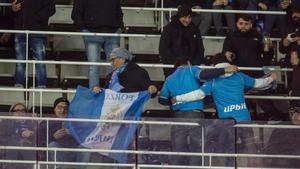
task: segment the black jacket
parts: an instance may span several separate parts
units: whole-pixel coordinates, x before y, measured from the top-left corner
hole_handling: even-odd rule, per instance
[[[12,12],[14,17],[15,27],[15,29],[28,30],[47,30],[48,28],[48,23],[49,17],[51,17],[55,12],[55,4],[54,0],[18,0],[21,4],[22,8],[21,6],[22,10],[16,13]]]
[[[170,23],[166,26],[165,26],[160,39],[159,50],[160,56],[164,64],[174,64],[177,57],[190,57],[190,60],[193,65],[198,65],[203,62],[204,52],[204,48],[202,39],[201,34],[198,28],[192,23],[186,27],[181,24],[177,16],[175,15]]]
[[[49,124],[48,138],[49,140],[48,144],[54,141],[58,142],[60,144],[65,148],[73,148],[78,146],[79,145],[74,138],[70,135],[69,135],[57,140],[54,137],[54,133],[59,130],[63,127],[63,122],[61,121],[50,121]],[[38,142],[38,146],[41,147],[46,147],[47,145],[47,125],[46,121],[43,121],[39,126]]]
[[[124,87],[121,91],[122,92],[137,92],[147,90],[150,85],[151,85],[151,81],[149,75],[147,71],[133,62],[128,62],[128,64],[125,68],[123,72],[121,72],[118,76],[120,84]],[[104,88],[108,88],[109,87],[109,83],[113,72],[111,74],[107,76],[106,83],[104,87]]]
[[[111,33],[115,32],[118,28],[123,28],[123,14],[121,9],[120,0],[74,0],[74,2],[72,14],[72,18],[76,27],[80,29],[85,28],[91,31]]]
[[[265,65],[264,63],[270,62],[272,60],[274,52],[273,50],[270,50],[270,52],[265,52],[263,51],[264,47],[263,42],[263,36],[256,31],[254,29],[250,31],[245,33],[242,33],[238,31],[231,32],[225,39],[223,46],[223,54],[227,51],[231,52],[235,54],[235,57],[232,63],[238,65],[236,66],[251,67],[259,67]]]
[[[287,18],[288,25],[286,35],[283,37],[282,38],[279,44],[279,49],[280,53],[285,54],[286,54],[285,58],[285,62],[286,66],[290,67],[290,54],[292,50],[296,45],[297,47],[297,42],[294,42],[289,45],[290,46],[285,46],[283,45],[283,41],[287,36],[289,34],[296,32],[296,30],[300,31],[300,24],[296,24],[292,19],[291,15],[288,11]]]

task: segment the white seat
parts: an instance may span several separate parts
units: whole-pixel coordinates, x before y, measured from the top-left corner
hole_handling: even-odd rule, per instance
[[[123,18],[124,24],[125,26],[146,27],[156,27],[156,25],[154,19],[154,12],[152,11],[141,11],[127,10],[123,10]]]
[[[224,40],[218,40],[204,39],[203,42],[205,51],[205,55],[214,55],[221,52],[223,47],[223,44]]]
[[[150,77],[151,80],[154,81],[163,81],[165,80],[164,71],[163,73],[163,68],[145,68],[145,69],[148,73]]]
[[[129,50],[131,53],[138,54],[159,54],[158,50],[159,46],[159,42],[160,38],[135,38],[129,37]]]
[[[13,78],[15,71],[15,63],[0,63],[0,74],[1,76],[5,76],[9,77],[12,76]]]
[[[62,6],[57,5],[56,7],[56,11],[54,15],[50,17],[49,21],[50,23],[67,24],[72,24],[73,22],[73,20],[71,18],[72,6],[68,7]]]
[[[29,92],[29,107],[36,106],[41,106],[52,107],[55,100],[58,98],[63,96],[62,93],[46,92]],[[62,90],[59,88],[55,88],[53,89]]]
[[[54,64],[46,64],[46,70],[48,79],[49,78],[56,78],[58,77],[56,73],[56,65]],[[28,72],[29,76],[31,76],[32,78],[33,74],[33,64],[28,64]]]
[[[0,105],[11,105],[17,103],[25,103],[25,101],[24,92],[22,91],[0,91]],[[15,88],[13,87],[1,86],[1,88]]]
[[[64,78],[83,79],[88,79],[88,74],[89,66],[81,65],[61,65],[61,76],[64,80]]]

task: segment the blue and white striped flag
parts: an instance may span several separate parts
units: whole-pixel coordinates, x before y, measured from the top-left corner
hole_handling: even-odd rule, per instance
[[[68,114],[68,118],[102,119],[105,120],[139,120],[143,110],[144,104],[150,97],[149,91],[147,91],[132,93],[119,93],[108,89],[104,89],[98,94],[93,92],[89,89],[81,86],[78,86],[75,96],[71,102]],[[128,124],[106,123],[102,122],[98,123],[80,122],[67,122],[66,125],[77,142],[86,148],[116,150],[127,150],[129,145],[133,142],[137,125],[135,124]],[[116,160],[120,163],[127,163],[127,154],[107,153],[100,153]]]

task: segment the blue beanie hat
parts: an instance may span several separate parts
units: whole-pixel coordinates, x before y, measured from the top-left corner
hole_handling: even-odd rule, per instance
[[[110,56],[110,57],[114,56],[125,59],[126,60],[131,61],[134,57],[134,55],[133,55],[127,50],[123,48],[114,48],[111,53]]]

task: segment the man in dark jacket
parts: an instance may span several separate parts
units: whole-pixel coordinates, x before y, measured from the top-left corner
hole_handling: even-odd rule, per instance
[[[118,92],[137,92],[147,90],[152,94],[156,94],[157,90],[157,88],[152,84],[151,80],[147,71],[132,61],[132,60],[134,56],[127,50],[123,48],[115,48],[110,55],[111,56],[110,58],[112,66],[113,72],[108,76],[107,81],[105,87]],[[97,92],[101,92],[99,87],[95,87],[94,86],[93,91]]]
[[[285,60],[285,64],[288,66],[292,66],[290,64],[290,58],[291,50],[294,48],[292,47],[300,43],[300,1],[296,0],[293,0],[287,10],[288,26],[286,31],[287,31],[285,36],[284,36],[280,42],[279,51],[284,54],[286,54]]]
[[[68,130],[64,125],[64,122],[60,121],[50,121],[48,127],[46,121],[45,121],[40,124],[39,135],[39,146],[42,147],[47,147],[66,148],[74,148],[78,147],[78,143],[76,141],[70,134]],[[66,118],[68,111],[69,102],[66,98],[62,97],[61,97],[57,99],[56,99],[54,103],[53,109],[54,113],[57,118]],[[76,153],[72,152],[57,152],[56,157],[56,159],[54,159],[54,153],[53,151],[49,151],[49,159],[52,161],[74,162],[76,161]],[[48,138],[49,140],[47,142],[47,132],[48,134]],[[48,128],[48,133],[47,130],[47,126]]]
[[[178,8],[178,14],[172,17],[172,21],[165,27],[160,39],[159,50],[160,56],[164,64],[170,64],[174,65],[177,57],[190,56],[189,60],[190,60],[192,65],[199,65],[203,61],[204,53],[204,49],[201,35],[199,30],[192,22],[192,13],[191,8],[187,5],[183,5]],[[166,77],[171,74],[173,69],[164,69],[164,73]]]
[[[274,51],[269,44],[263,44],[263,36],[256,31],[253,27],[253,23],[250,15],[239,15],[237,19],[236,27],[236,31],[232,32],[226,37],[223,46],[223,52],[229,61],[233,63],[238,66],[251,67],[260,67],[264,65],[272,60]],[[261,76],[263,74],[260,72],[250,72],[251,76],[256,78]]]
[[[177,8],[182,5],[188,5],[194,9],[211,9],[212,7],[213,0],[204,0],[206,1],[200,0],[164,0],[164,7],[167,8]],[[192,18],[192,22],[199,28],[202,36],[206,36],[210,28],[212,21],[212,14],[207,12],[195,12]],[[169,20],[169,13],[166,13],[167,20]]]
[[[34,1],[20,0],[13,0],[12,5],[13,16],[14,16],[15,29],[20,30],[47,30],[49,17],[55,13],[55,5],[54,0],[38,0]],[[47,37],[44,35],[30,35],[28,43],[29,47],[33,50],[33,58],[36,60],[45,60],[45,50],[47,42]],[[26,60],[26,52],[30,53],[26,49],[26,34],[15,34],[15,43],[16,59],[21,60]],[[17,63],[16,66],[15,87],[23,87],[25,83],[25,63]],[[46,74],[46,68],[44,64],[36,64],[37,74],[36,73],[37,80],[37,86],[40,88],[45,88],[47,79]]]
[[[238,66],[249,67],[260,67],[264,65],[268,65],[271,61],[273,59],[273,55],[274,51],[269,43],[263,43],[263,39],[262,35],[258,33],[255,29],[252,29],[253,23],[250,15],[239,15],[237,18],[237,24],[236,22],[237,29],[226,37],[223,47],[223,52],[229,61]],[[267,113],[272,120],[278,120],[281,118],[279,112],[275,108],[270,100],[257,100],[257,104],[261,106],[265,113]],[[245,71],[245,73],[255,78],[259,78],[263,76],[263,72],[257,71]],[[272,91],[268,90],[262,93],[267,94]]]
[[[72,18],[76,27],[83,32],[88,32],[111,33],[121,33],[121,28],[123,28],[123,14],[121,9],[120,0],[111,0],[107,1],[99,0],[75,0],[72,13]],[[106,60],[109,61],[109,57],[112,50],[113,49],[120,46],[120,37],[115,36],[111,37],[107,36],[83,36],[85,45],[87,57],[89,62],[100,62],[100,56],[101,48],[103,48],[105,52],[106,56]],[[89,87],[92,88],[99,85],[99,66],[90,66],[89,71]],[[106,70],[106,75],[111,71],[108,67]]]

